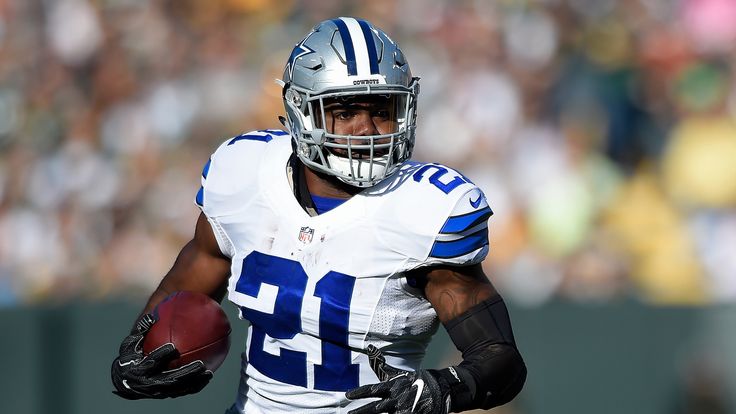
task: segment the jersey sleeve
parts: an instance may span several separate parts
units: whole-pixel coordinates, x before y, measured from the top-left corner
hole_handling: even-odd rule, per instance
[[[194,201],[206,216],[212,227],[221,250],[226,256],[233,256],[232,244],[220,223],[221,219],[238,213],[248,208],[256,191],[259,167],[266,151],[266,146],[273,138],[288,134],[282,131],[264,130],[250,132],[230,138],[223,142],[204,165],[201,176],[201,186],[196,194]]]
[[[275,137],[287,135],[285,131],[269,130],[262,130],[245,133],[224,141],[212,155],[204,166],[201,176],[201,186],[195,197],[195,203],[207,216],[213,218],[235,214],[247,208],[256,187],[258,171],[266,151],[266,145]]]
[[[486,257],[489,250],[488,227],[487,221],[493,213],[483,192],[477,187],[473,186],[458,199],[436,235],[424,265],[443,264],[457,265],[464,266],[479,263]]]
[[[463,266],[475,264],[483,260],[489,251],[488,228],[487,220],[493,214],[482,191],[466,177],[459,172],[439,164],[417,164],[402,171],[404,178],[396,178],[400,183],[395,191],[391,191],[390,200],[381,211],[386,223],[381,224],[380,235],[388,249],[403,256],[402,272],[418,268],[436,265],[446,265]]]

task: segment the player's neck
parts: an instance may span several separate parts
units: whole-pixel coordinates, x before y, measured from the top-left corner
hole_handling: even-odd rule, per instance
[[[302,165],[305,180],[310,194],[321,197],[337,198],[342,199],[348,199],[350,198],[362,190],[361,188],[350,186],[340,181],[333,177],[318,173],[303,165]]]

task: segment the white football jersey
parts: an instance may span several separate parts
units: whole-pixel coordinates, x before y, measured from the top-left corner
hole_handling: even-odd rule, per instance
[[[399,172],[323,214],[310,217],[294,196],[287,167],[292,151],[291,137],[284,131],[268,130],[244,134],[225,141],[210,158],[202,173],[202,187],[195,199],[212,226],[222,252],[232,258],[227,298],[240,308],[241,318],[250,321],[240,388],[233,412],[262,413],[289,412],[344,413],[368,402],[346,400],[344,393],[357,386],[377,382],[364,350],[370,343],[383,350],[390,365],[409,370],[418,370],[428,344],[439,324],[435,311],[421,293],[407,282],[404,272],[423,266],[442,264],[466,265],[480,262],[488,252],[487,219],[492,213],[482,192],[460,173],[439,164],[406,163]]]

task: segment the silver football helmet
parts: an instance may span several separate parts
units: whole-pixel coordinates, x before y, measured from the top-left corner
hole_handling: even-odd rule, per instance
[[[418,78],[412,77],[408,62],[396,43],[382,31],[364,20],[342,17],[320,23],[294,47],[283,73],[283,97],[286,113],[286,125],[295,143],[295,151],[300,160],[310,168],[332,175],[348,184],[359,187],[369,187],[395,172],[411,156],[415,137],[417,96],[419,92]],[[379,105],[378,113],[382,120],[381,127],[363,133],[336,131],[333,110],[336,106],[350,106],[352,102],[370,102]]]

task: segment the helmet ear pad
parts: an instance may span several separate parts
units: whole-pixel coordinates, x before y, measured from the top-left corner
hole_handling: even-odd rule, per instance
[[[303,136],[303,131],[312,130],[311,117],[303,112],[296,104],[295,100],[284,98],[286,114],[286,126],[289,130],[290,134],[293,138],[297,136]],[[309,145],[301,139],[293,139],[293,144],[294,150],[298,157],[312,161],[314,161],[318,158],[317,149],[314,145]],[[287,91],[284,95],[292,95],[291,91]]]

